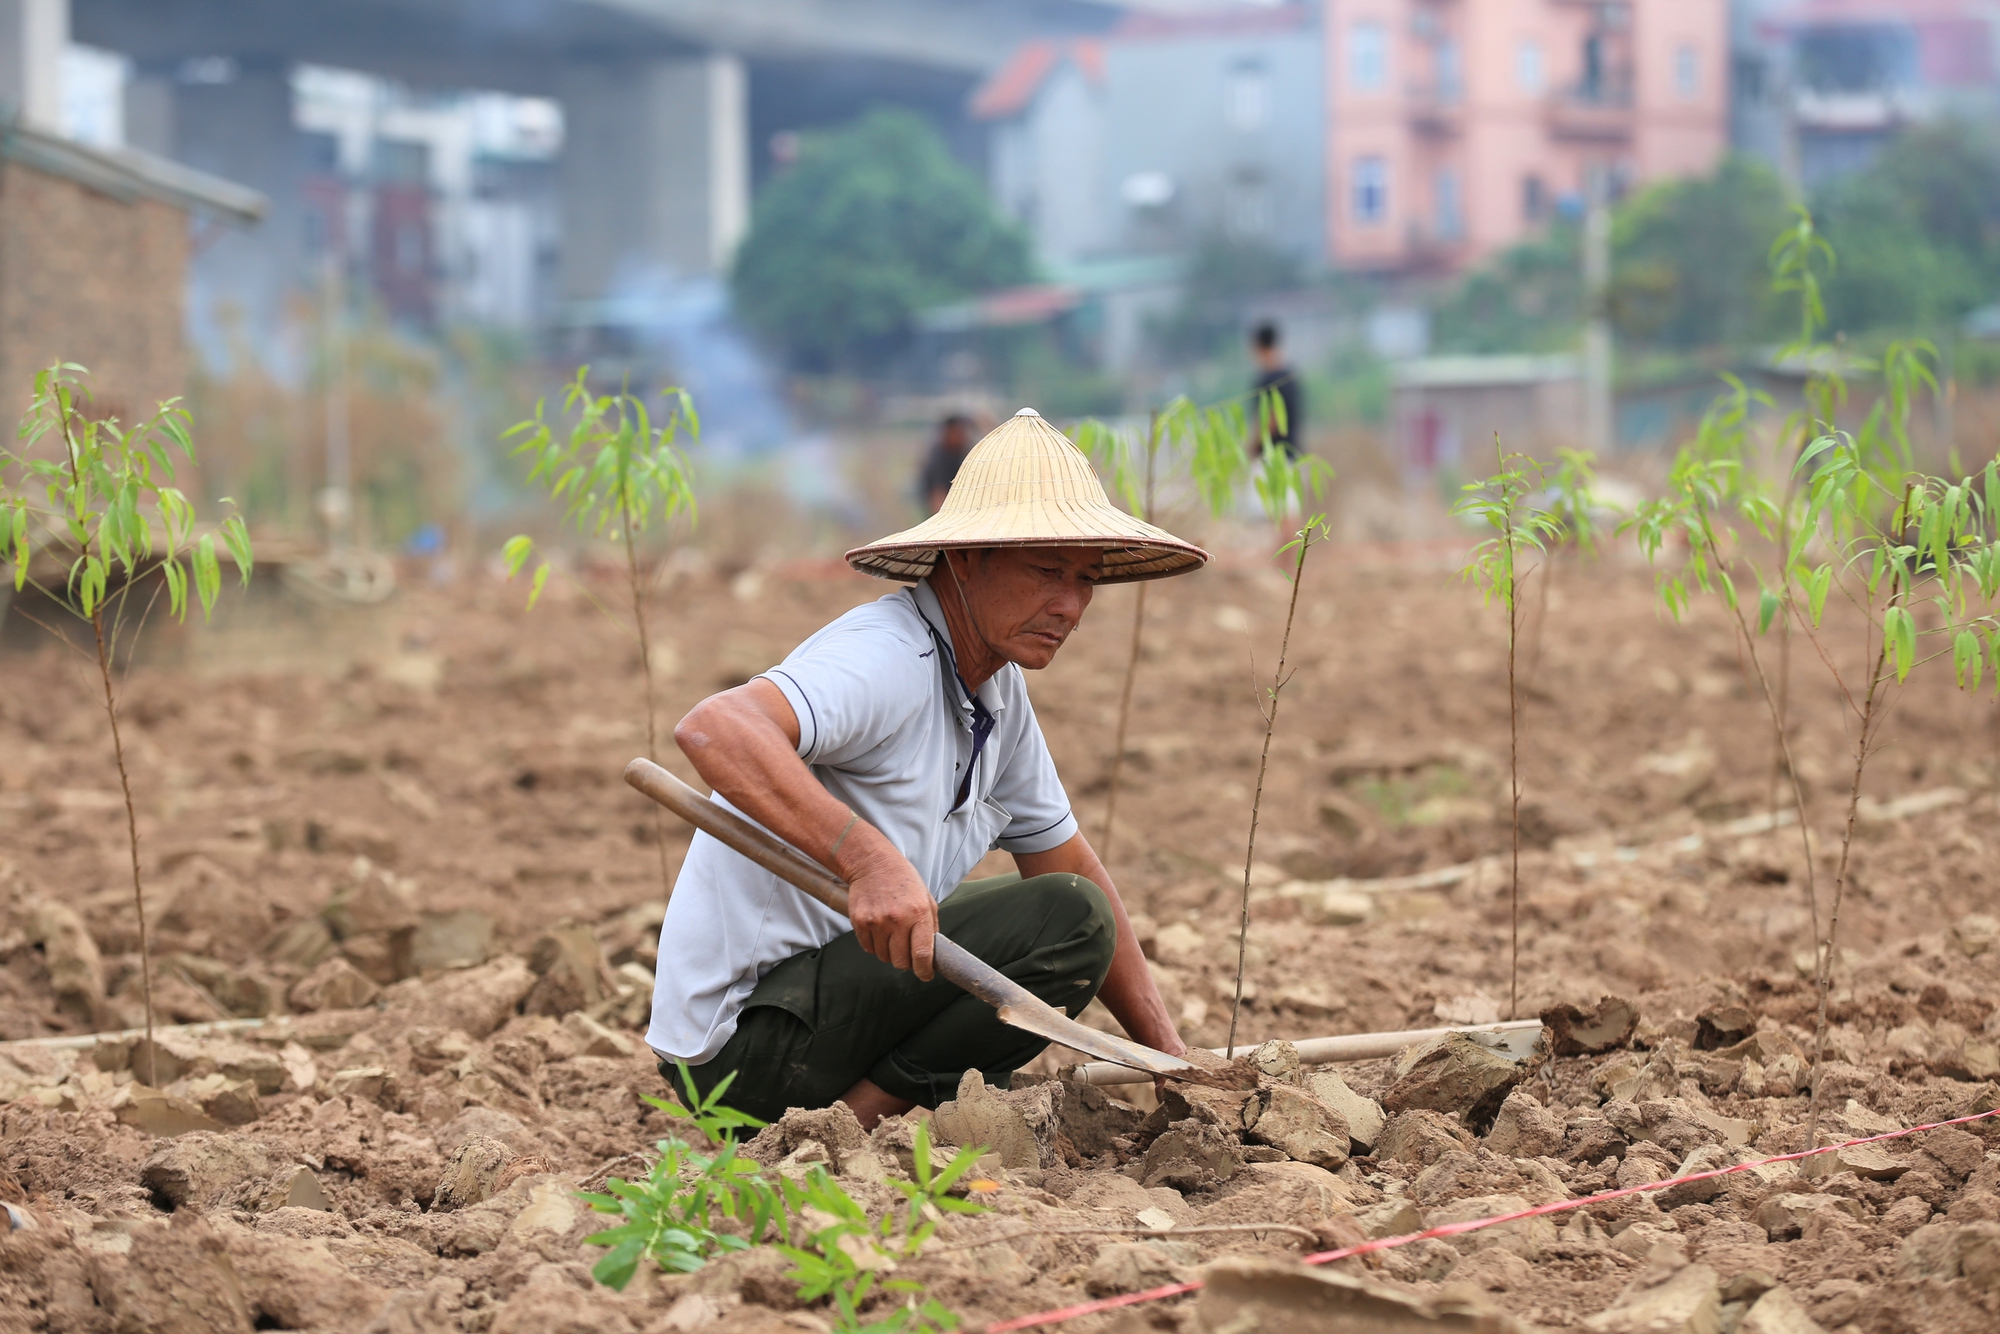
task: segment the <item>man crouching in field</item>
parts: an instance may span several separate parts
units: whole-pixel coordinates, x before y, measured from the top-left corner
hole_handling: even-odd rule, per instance
[[[951,1097],[968,1068],[1001,1086],[1047,1042],[1001,1023],[991,1007],[932,974],[933,935],[940,932],[1073,1018],[1097,995],[1136,1041],[1177,1056],[1186,1050],[1154,984],[1112,880],[1078,828],[1029,701],[1022,670],[1044,668],[1079,624],[1096,586],[1199,569],[1207,553],[1113,508],[1083,455],[1032,410],[1022,410],[970,452],[940,512],[921,525],[847,554],[854,568],[916,585],[842,615],[757,679],[704,700],[677,725],[676,741],[717,797],[834,872],[850,885],[851,923],[704,833],[694,836],[663,923],[648,1043],[664,1060],[686,1060],[702,1093],[735,1073],[726,1101],[760,1119],[843,1100],[864,1124]],[[968,882],[962,878],[994,847],[1012,853],[1019,873]]]

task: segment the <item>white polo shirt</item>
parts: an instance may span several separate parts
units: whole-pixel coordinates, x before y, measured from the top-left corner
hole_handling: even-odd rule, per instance
[[[966,800],[953,806],[972,753],[975,709],[955,673],[945,619],[927,583],[857,608],[819,631],[763,676],[784,694],[799,720],[799,756],[831,794],[884,834],[910,861],[937,900],[943,901],[991,848],[1024,855],[1059,847],[1079,830],[1032,710],[1020,667],[1009,663],[979,688],[976,695],[995,722],[974,766]],[[660,937],[655,993],[647,1041],[657,1052],[698,1064],[711,1058],[733,1034],[742,1004],[765,973],[786,958],[822,946],[850,929],[849,922],[709,836],[697,832],[678,876]]]

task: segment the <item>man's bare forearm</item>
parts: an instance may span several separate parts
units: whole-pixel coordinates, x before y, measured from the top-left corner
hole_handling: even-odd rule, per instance
[[[828,792],[797,755],[797,722],[781,692],[767,681],[759,680],[708,698],[688,714],[675,729],[675,741],[709,786],[779,837],[845,877],[842,864],[853,866],[864,856],[894,850],[884,837]],[[837,842],[838,855],[829,855]]]
[[[1081,832],[1060,847],[1042,853],[1017,855],[1016,862],[1023,877],[1064,872],[1079,875],[1097,884],[1107,897],[1116,927],[1116,943],[1112,965],[1097,995],[1133,1039],[1159,1051],[1179,1056],[1186,1050],[1150,971],[1115,883]]]
[[[912,866],[882,833],[829,793],[798,757],[798,719],[781,692],[768,681],[756,680],[703,701],[676,725],[675,740],[709,785],[752,818],[841,877],[850,887],[849,912],[858,942],[871,954],[926,981],[931,978],[937,906]]]

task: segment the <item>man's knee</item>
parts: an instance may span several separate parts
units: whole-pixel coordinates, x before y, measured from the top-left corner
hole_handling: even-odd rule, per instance
[[[1075,947],[1100,981],[1109,970],[1117,943],[1116,920],[1107,897],[1100,887],[1085,877],[1071,873],[1051,873],[1021,882],[1021,889],[1032,892],[1041,899],[1045,921],[1066,927]]]

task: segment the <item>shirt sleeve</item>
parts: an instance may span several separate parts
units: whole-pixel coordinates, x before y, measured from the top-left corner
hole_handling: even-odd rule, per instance
[[[1017,704],[1026,716],[1021,735],[996,783],[991,797],[1013,817],[997,839],[997,847],[1011,854],[1032,854],[1056,848],[1075,836],[1080,830],[1024,688]]]
[[[798,755],[808,764],[842,764],[867,753],[899,729],[920,710],[935,681],[935,666],[909,641],[885,626],[835,626],[799,647],[778,666],[761,675],[783,693],[793,709],[799,725]]]

